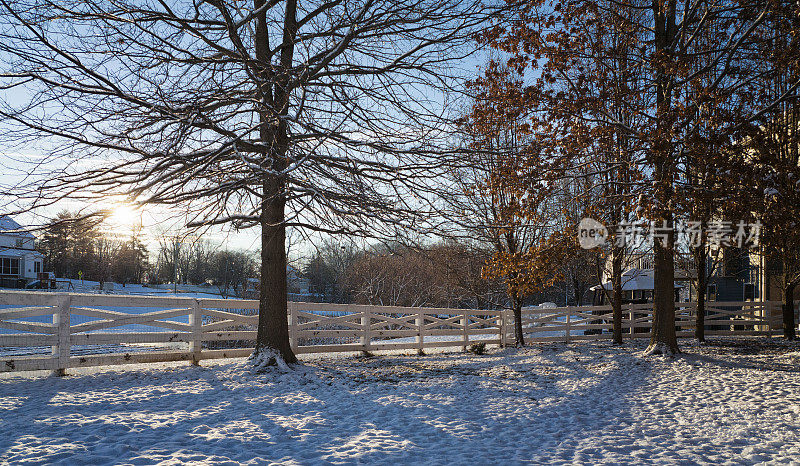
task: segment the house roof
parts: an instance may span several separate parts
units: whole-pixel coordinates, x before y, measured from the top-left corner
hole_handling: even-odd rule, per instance
[[[654,269],[642,269],[634,268],[623,272],[622,277],[622,291],[645,290],[654,290]],[[592,291],[603,289],[608,290],[612,290],[612,283],[609,280],[601,285],[597,285],[591,288]],[[674,288],[681,288],[684,286],[676,284]]]
[[[5,234],[9,234],[21,237],[33,238],[35,236],[29,232],[25,231],[20,231],[25,229],[21,225],[9,216],[0,216],[0,233],[8,232]]]

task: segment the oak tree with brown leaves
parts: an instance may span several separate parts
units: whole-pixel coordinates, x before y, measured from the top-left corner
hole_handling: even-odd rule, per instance
[[[800,17],[797,6],[785,1],[775,6],[762,31],[763,39],[760,49],[765,58],[754,64],[763,75],[756,81],[755,100],[765,109],[752,120],[750,136],[742,143],[748,161],[756,165],[757,185],[761,190],[761,203],[758,211],[763,225],[762,244],[769,270],[775,271],[783,302],[782,317],[784,338],[792,340],[796,338],[795,291],[800,282],[800,55]]]
[[[763,46],[776,32],[769,29],[767,22],[782,2],[775,0],[756,0],[712,2],[697,0],[680,3],[675,0],[641,1],[582,0],[562,3],[556,0],[535,0],[522,5],[512,16],[486,31],[482,37],[484,43],[510,54],[507,65],[518,73],[527,73],[532,81],[526,89],[531,114],[540,115],[534,132],[550,146],[552,153],[569,153],[573,147],[563,142],[570,119],[585,119],[590,130],[599,127],[618,135],[620,143],[636,155],[634,162],[645,176],[641,181],[642,195],[639,199],[639,213],[664,231],[661,239],[654,241],[654,310],[649,353],[674,353],[678,350],[675,329],[674,284],[676,247],[674,228],[679,199],[676,186],[691,127],[697,121],[732,139],[746,122],[788,98],[786,93],[758,102],[749,97],[750,84],[770,72],[753,65],[763,61]],[[631,73],[620,95],[626,96],[625,118],[616,118],[614,113],[596,105],[614,99],[616,93],[609,93],[604,76],[587,68],[583,62],[596,57],[601,68],[615,69],[619,60],[625,60],[625,69]],[[689,86],[700,90],[699,95],[737,104],[736,115],[698,111],[706,99],[693,99],[684,91]],[[593,35],[610,31],[617,37],[619,47],[608,47],[609,40],[592,42]],[[615,59],[608,60],[609,51],[613,52]],[[789,85],[796,90],[796,81]]]
[[[483,274],[486,279],[500,279],[504,284],[514,319],[514,334],[517,346],[525,345],[520,309],[526,296],[549,287],[556,281],[567,249],[577,246],[573,236],[569,238],[559,227],[560,213],[555,195],[560,186],[558,180],[568,157],[556,156],[539,148],[534,130],[536,119],[529,111],[531,94],[524,87],[521,77],[491,61],[482,77],[471,83],[476,95],[471,111],[461,122],[467,143],[462,169],[454,169],[454,185],[460,192],[450,198],[450,209],[458,213],[456,224],[492,247],[493,255],[486,263]]]

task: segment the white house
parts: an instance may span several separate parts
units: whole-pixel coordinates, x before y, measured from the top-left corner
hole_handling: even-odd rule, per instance
[[[43,271],[43,255],[35,250],[35,238],[33,234],[24,230],[24,228],[11,218],[6,216],[0,216],[0,285],[10,287],[22,286],[26,282],[37,278],[38,273]]]
[[[645,269],[633,268],[623,272],[621,279],[622,289],[623,295],[622,300],[624,304],[629,303],[642,303],[652,301],[654,288],[654,269]],[[596,294],[593,300],[596,305],[603,305],[607,304],[605,291],[612,290],[612,281],[608,280],[589,289]],[[678,281],[678,276],[680,272],[676,270],[675,297],[675,301],[679,301],[680,290],[684,287]]]

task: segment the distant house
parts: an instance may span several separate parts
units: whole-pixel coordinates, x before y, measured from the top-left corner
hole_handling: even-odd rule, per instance
[[[23,287],[29,282],[36,279],[38,273],[43,272],[43,255],[35,250],[35,238],[33,234],[24,230],[22,226],[8,216],[0,216],[0,286],[4,287],[19,288]]]
[[[709,256],[706,273],[710,275],[705,293],[706,302],[721,301],[750,301],[762,299],[779,299],[780,293],[775,288],[774,273],[766,268],[764,257],[758,249],[742,249],[731,247],[726,247],[714,252],[717,258]],[[633,256],[630,262],[634,266],[623,273],[623,303],[642,303],[652,301],[653,275],[653,261],[652,252]],[[691,258],[684,254],[679,254],[675,261],[675,274],[676,302],[696,301],[698,293],[694,281],[697,277],[697,271]],[[604,270],[603,285],[597,285],[591,288],[595,293],[595,304],[608,304],[603,289],[610,290],[611,286],[608,272]]]
[[[651,302],[653,298],[654,284],[654,269],[645,269],[633,268],[623,272],[621,280],[622,288],[622,300],[623,304],[634,303],[644,303]],[[607,305],[607,293],[612,290],[612,284],[608,276],[606,281],[589,289],[594,292],[593,303],[596,305]],[[675,301],[679,300],[681,290],[683,287],[676,278],[675,289]]]

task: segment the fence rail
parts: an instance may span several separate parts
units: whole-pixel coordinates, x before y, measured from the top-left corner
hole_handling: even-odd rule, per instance
[[[62,371],[67,368],[116,364],[173,361],[198,362],[205,359],[248,356],[256,337],[258,300],[238,300],[3,291],[0,295],[0,371],[45,370]],[[423,350],[431,347],[466,346],[474,343],[503,344],[513,342],[513,316],[509,311],[421,308],[288,302],[290,344],[298,354],[308,353],[405,349]],[[611,338],[612,310],[610,306],[595,306],[526,310],[521,320],[527,341],[567,341]],[[765,302],[708,302],[705,322],[708,335],[772,335],[781,330],[781,303]],[[626,338],[647,338],[652,317],[652,304],[623,305],[623,330]],[[692,336],[694,332],[694,303],[676,303],[676,329],[679,336]]]

